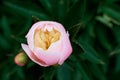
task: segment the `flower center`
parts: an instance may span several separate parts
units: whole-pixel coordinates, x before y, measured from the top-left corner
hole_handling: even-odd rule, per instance
[[[51,44],[59,40],[60,38],[60,32],[53,28],[51,31],[49,31],[46,29],[45,31],[41,29],[37,29],[35,30],[34,39],[34,45],[37,47],[39,47],[45,50],[47,50],[50,46]]]

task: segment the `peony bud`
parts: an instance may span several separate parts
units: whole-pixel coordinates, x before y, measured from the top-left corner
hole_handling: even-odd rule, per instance
[[[17,65],[22,66],[23,66],[27,63],[28,59],[27,55],[23,52],[20,53],[16,55],[14,60]]]
[[[36,23],[31,27],[31,28],[26,36],[28,45],[24,44],[22,44],[22,47],[27,54],[30,58],[31,60],[40,65],[45,67],[48,66],[59,64],[59,65],[63,64],[64,61],[69,57],[72,52],[72,48],[70,42],[68,33],[66,32],[64,28],[60,23],[49,21],[41,21]]]

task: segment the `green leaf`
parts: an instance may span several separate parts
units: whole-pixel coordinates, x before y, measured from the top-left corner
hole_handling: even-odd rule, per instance
[[[102,8],[100,10],[104,13],[108,15],[110,17],[114,19],[115,19],[120,22],[120,9],[119,11],[120,6],[116,5],[112,5],[104,6],[103,5],[99,8]]]
[[[102,71],[98,65],[94,64],[90,64],[90,66],[89,66],[93,75],[98,78],[96,79],[98,80],[106,80],[106,79],[103,72]]]
[[[19,76],[20,79],[24,79],[25,77],[25,75],[23,69],[20,67],[16,67],[16,72]]]
[[[29,18],[27,17],[37,16],[39,19],[44,20],[49,19],[51,18],[46,15],[44,14],[46,13],[40,12],[39,12],[32,10],[29,9],[29,10],[25,8],[12,3],[6,1],[5,3],[4,1],[4,5],[7,10],[8,11],[14,14],[16,13],[21,15],[22,16]]]
[[[1,26],[5,36],[9,38],[10,38],[11,32],[11,30],[8,22],[6,16],[2,16],[2,21],[1,19],[2,26]]]
[[[75,68],[73,76],[74,77],[73,80],[82,80],[82,76],[83,77],[81,73],[81,71],[79,71],[79,70],[76,66],[76,70]]]
[[[120,45],[119,43],[117,47],[115,47],[115,48],[111,53],[110,51],[110,56],[112,56],[116,54],[120,54]]]
[[[72,72],[73,74],[71,67],[69,66],[65,63],[64,64],[59,67],[58,66],[57,75],[57,80],[64,80],[62,79],[67,80],[73,80],[72,77]]]
[[[74,4],[75,3],[79,0],[68,0],[70,1]]]
[[[85,53],[81,54],[81,56],[86,58],[87,59],[91,62],[96,63],[104,64],[104,62],[99,58],[97,53],[88,43],[81,39],[77,39],[79,40],[74,40],[74,42],[82,48],[84,52]]]
[[[8,41],[1,35],[0,36],[0,47],[2,47],[4,49],[9,49],[10,47],[10,45]]]
[[[78,23],[80,24],[77,24],[73,26],[69,29],[70,37],[71,35],[72,39],[74,39],[79,31],[82,24],[83,23]]]
[[[81,19],[84,15],[84,14],[86,7],[86,0],[78,0],[72,7],[66,15],[63,21],[64,21],[64,24],[67,29],[68,29],[74,25],[78,24],[79,22],[80,24]]]
[[[119,1],[120,0],[106,0],[107,3],[111,3]]]
[[[76,63],[76,67],[79,71],[81,74],[83,80],[92,80],[90,78],[85,71],[81,63]]]
[[[50,2],[53,0],[38,0],[44,7],[45,9],[51,13],[52,13],[53,9],[52,11],[53,7],[53,4]]]
[[[57,67],[51,67],[47,68],[44,68],[44,75],[43,73],[44,80],[53,80],[54,74],[55,76],[56,68]]]
[[[98,39],[98,40],[103,47],[107,50],[109,51],[112,50],[112,47],[110,43],[109,39],[107,35],[107,29],[102,26],[104,25],[98,25],[96,28],[96,36]]]
[[[120,43],[120,36],[119,38],[120,34],[120,27],[118,26],[114,26],[112,29],[112,31],[115,37],[115,40],[118,42],[116,43]]]
[[[17,33],[17,37],[19,35],[24,35],[22,34],[26,35],[32,25],[32,17],[29,17],[26,22],[24,26],[23,26],[21,31],[20,31],[18,35]]]
[[[117,53],[116,59],[115,70],[115,72],[119,72],[120,70],[120,51],[118,55]]]
[[[96,19],[107,26],[111,28],[112,26],[113,28],[113,24],[110,22],[111,20],[107,18],[107,19],[103,16],[104,17],[98,16],[97,15]]]
[[[1,77],[1,80],[10,80],[10,75],[9,77],[8,72],[5,68],[4,72],[3,70],[2,73],[0,77]]]
[[[57,11],[57,15],[56,14],[58,21],[62,22],[63,19],[64,19],[64,17],[67,14],[67,11],[69,10],[70,7],[69,7],[69,0],[57,0],[57,3],[56,6],[54,6],[56,9],[54,9],[54,12]],[[56,7],[57,7],[57,8]]]
[[[30,60],[27,64],[27,68],[30,68],[35,65],[35,63],[31,61]]]
[[[95,16],[96,16],[97,10],[98,9],[98,5],[99,5],[96,1],[95,2],[92,0],[92,1],[86,1],[85,7],[86,7],[83,14],[84,14],[81,20],[83,24],[83,25],[87,25],[88,23],[91,23],[91,21],[93,21]],[[91,5],[89,5],[90,3]],[[93,5],[91,6],[91,5]],[[80,15],[81,15],[81,14]]]

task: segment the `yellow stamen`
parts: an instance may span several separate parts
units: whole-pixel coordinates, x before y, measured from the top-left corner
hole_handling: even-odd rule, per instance
[[[46,31],[41,30],[43,29],[38,29],[35,31],[34,38],[34,45],[37,47],[39,47],[45,50],[47,50],[50,46],[51,44],[59,40],[60,38],[60,32],[56,30],[55,31],[54,27],[52,31],[48,31],[46,28]]]

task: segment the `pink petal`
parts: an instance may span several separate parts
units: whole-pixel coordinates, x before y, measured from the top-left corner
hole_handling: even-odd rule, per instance
[[[34,50],[35,55],[42,60],[48,65],[50,66],[51,65],[57,64],[60,57],[60,53],[58,52],[51,51],[47,52],[49,51],[44,51],[38,48],[39,49]]]
[[[38,56],[35,56],[26,44],[21,44],[22,47],[31,60],[40,65],[45,67],[48,66],[48,65],[39,58],[36,57]]]
[[[61,64],[59,65],[63,64],[64,61],[69,57],[72,52],[72,48],[69,40],[68,34],[67,34],[65,35],[64,35],[63,48],[62,49],[60,58],[58,64]]]
[[[34,50],[33,51],[36,56],[42,60],[48,65],[51,65],[58,64],[59,58],[60,60],[61,51],[63,47],[62,43],[60,42],[62,41],[57,41],[56,43],[52,43],[50,47],[49,46],[48,50],[43,50],[39,48],[34,48]]]

